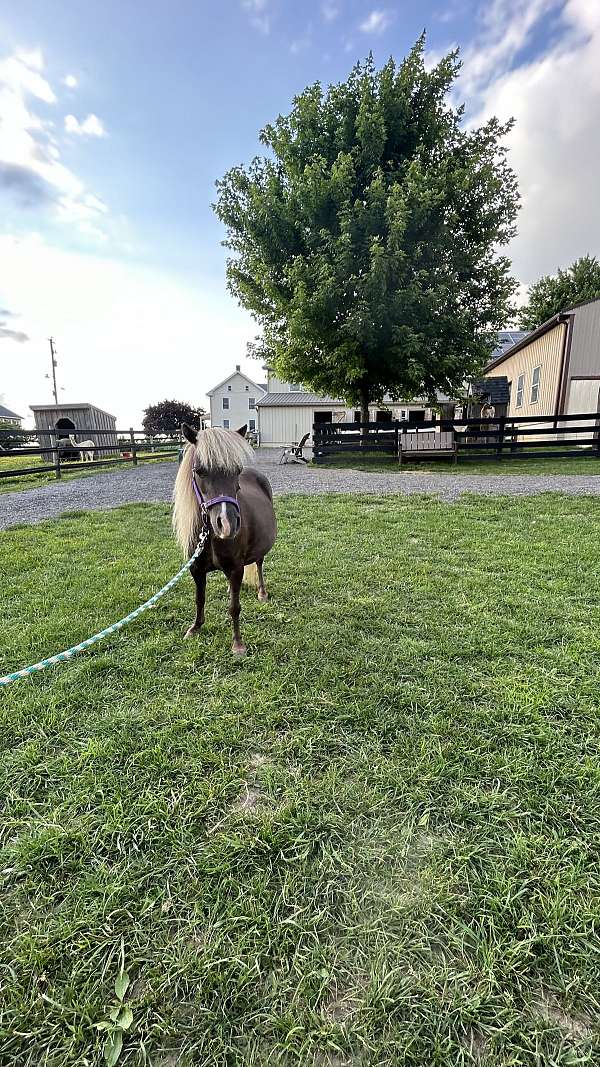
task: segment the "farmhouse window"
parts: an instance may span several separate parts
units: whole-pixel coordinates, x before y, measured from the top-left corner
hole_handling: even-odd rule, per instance
[[[249,428],[250,432],[254,432],[256,429],[256,420],[254,419],[249,419]]]
[[[223,397],[222,400],[222,406],[223,410],[229,410],[230,406],[230,402],[228,397]]]
[[[532,378],[531,395],[531,404],[537,403],[539,396],[541,370],[540,366],[533,368]]]
[[[256,398],[254,397],[249,397],[248,400],[248,406],[249,410],[255,410],[256,402]]]
[[[223,428],[228,429],[230,428],[230,421],[227,417],[227,419],[223,419]]]

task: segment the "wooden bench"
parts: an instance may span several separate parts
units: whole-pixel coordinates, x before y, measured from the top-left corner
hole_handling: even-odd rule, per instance
[[[398,457],[400,466],[408,460],[416,460],[446,458],[451,458],[457,464],[458,456],[458,443],[452,430],[435,431],[437,430],[415,431],[403,430],[399,437]]]

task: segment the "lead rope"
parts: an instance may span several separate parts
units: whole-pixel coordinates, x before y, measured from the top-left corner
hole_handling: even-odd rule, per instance
[[[109,636],[122,628],[154,605],[181,579],[201,553],[209,536],[210,530],[206,525],[202,531],[196,548],[193,554],[172,579],[148,600],[125,617],[71,648],[4,676],[0,677],[0,688],[11,683],[43,670],[58,663],[68,661],[77,654],[89,648],[97,642]]]

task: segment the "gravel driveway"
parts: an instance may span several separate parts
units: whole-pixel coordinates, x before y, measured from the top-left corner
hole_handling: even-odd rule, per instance
[[[514,496],[559,492],[571,495],[600,495],[600,476],[588,475],[486,475],[418,473],[374,473],[293,465],[277,466],[279,453],[261,449],[257,454],[258,464],[268,476],[276,494],[299,494],[356,493],[382,495],[433,494],[446,501],[453,501],[465,493]],[[105,509],[132,502],[170,502],[177,466],[172,462],[142,464],[85,478],[68,480],[12,493],[0,494],[0,529],[19,523],[35,523],[58,516],[64,511]]]

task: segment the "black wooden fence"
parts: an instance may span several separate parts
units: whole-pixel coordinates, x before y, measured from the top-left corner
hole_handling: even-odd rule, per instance
[[[569,456],[576,458],[591,456],[600,457],[600,412],[556,416],[502,417],[458,419],[434,419],[411,425],[401,422],[315,424],[313,428],[313,458],[316,463],[324,463],[335,456],[360,456],[378,454],[407,459],[431,459],[452,453],[457,461],[459,456],[480,460]],[[422,433],[423,447],[416,445]],[[431,445],[437,435],[438,447]]]
[[[145,461],[179,456],[182,445],[181,434],[168,438],[149,438],[145,431],[131,428],[126,431],[114,430],[101,430],[103,437],[112,439],[105,445],[94,445],[92,461],[84,461],[84,454],[86,450],[55,434],[51,434],[52,445],[39,446],[38,431],[23,430],[10,428],[0,428],[0,478],[16,478],[28,475],[53,472],[58,480],[64,472],[126,464],[136,465]],[[79,428],[75,432],[77,442],[93,440],[100,430]],[[15,465],[15,459],[26,459],[31,456],[31,464]],[[48,431],[44,431],[44,437],[48,436]]]

